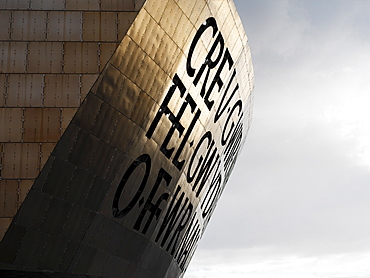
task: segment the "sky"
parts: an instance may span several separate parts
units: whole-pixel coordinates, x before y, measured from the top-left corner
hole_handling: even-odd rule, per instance
[[[234,0],[248,37],[252,55],[255,79],[253,120],[245,145],[223,194],[186,273],[185,278],[241,277],[254,278],[366,278],[370,277],[370,64],[370,0]]]

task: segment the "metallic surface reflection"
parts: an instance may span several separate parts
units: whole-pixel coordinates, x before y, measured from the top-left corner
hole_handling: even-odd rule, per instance
[[[33,271],[41,269],[57,272],[108,277],[176,277],[183,275],[231,172],[250,125],[253,82],[253,71],[247,39],[232,1],[211,1],[148,0],[143,3],[136,1],[66,1],[56,3],[39,1],[7,1],[1,4],[1,19],[7,26],[0,33],[1,54],[0,77],[3,84],[0,113],[4,132],[1,139],[2,156],[1,185],[3,207],[1,225],[5,235],[0,244],[0,268]]]

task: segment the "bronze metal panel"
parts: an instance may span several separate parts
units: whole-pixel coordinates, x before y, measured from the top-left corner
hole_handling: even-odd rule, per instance
[[[163,6],[164,7],[168,4],[166,3],[170,0],[161,0],[157,2],[151,1],[147,1],[147,2],[144,7],[145,10],[149,13],[150,13],[153,18],[157,23],[160,22],[161,19],[164,12]],[[160,4],[157,3],[160,2]]]
[[[40,145],[37,143],[26,143],[28,144],[23,143],[23,148],[26,148],[26,151],[21,150],[22,154],[25,153],[25,156],[23,160],[23,164],[25,168],[22,172],[24,175],[23,177],[27,179],[35,179],[39,173],[40,156],[39,153],[40,149]]]
[[[159,25],[164,29],[167,34],[171,37],[175,34],[176,28],[179,23],[179,19],[180,19],[183,13],[182,11],[174,0],[168,0],[163,12],[166,16],[161,17],[161,20],[159,21]],[[176,20],[172,19],[176,18]]]
[[[101,99],[90,93],[91,97],[86,97],[85,101],[83,103],[80,107],[75,118],[73,119],[73,123],[86,131],[90,131],[92,128],[94,124],[97,115],[103,102]]]
[[[105,181],[107,173],[107,172],[109,168],[115,151],[114,147],[113,147],[102,140],[100,140],[97,146],[89,166],[89,171],[94,172],[97,176],[102,177]],[[108,136],[107,134],[107,138],[113,130],[113,129],[110,130],[107,127]]]
[[[2,74],[0,74],[0,107],[2,107],[6,106],[6,101],[8,97],[8,75]]]
[[[79,93],[80,95],[79,80],[79,75],[59,75],[49,74],[45,75],[44,88],[44,103],[45,107],[78,107],[80,104],[80,100]]]
[[[232,20],[232,16],[233,16],[229,7],[230,3],[227,1],[223,1],[221,5],[216,14],[216,17],[219,23],[221,28],[223,28],[224,24],[227,24],[228,21],[226,20]],[[229,29],[230,27],[228,26],[225,28]],[[223,35],[226,37],[227,34]]]
[[[124,140],[124,139],[134,135],[134,128],[133,124],[129,119],[124,116],[119,116],[121,117],[118,117],[114,132],[111,137],[110,140],[110,144],[116,148],[117,149],[123,152],[127,152],[132,142],[128,140]]]
[[[122,40],[109,62],[109,63],[113,65],[118,69],[120,65],[123,61],[125,54],[128,49],[129,46],[132,41],[130,37],[129,36],[125,36]]]
[[[82,37],[82,12],[70,11],[67,12],[63,11],[51,11],[48,13],[48,17],[47,40],[50,41],[80,41]]]
[[[194,26],[200,26],[196,24],[200,21],[197,20],[201,17],[200,16],[204,10],[208,10],[207,8],[206,1],[202,0],[198,1],[192,1],[194,2],[193,5],[194,5],[192,10],[190,14],[187,14],[189,18],[190,22],[192,22]],[[179,0],[177,0],[178,5],[179,3],[180,8],[182,8],[183,1]],[[199,20],[203,20],[205,19],[201,19]]]
[[[208,2],[208,0],[206,4],[206,0],[202,0],[198,2],[202,2],[204,6],[203,7],[205,8],[199,10],[195,9],[194,8],[195,14],[193,17],[191,14],[190,19],[195,21],[192,21],[194,26],[199,26],[208,18],[212,16],[214,16],[209,8]]]
[[[66,7],[63,6],[65,5],[64,2],[66,1],[48,0],[50,1],[42,0],[32,0],[31,3],[31,9],[36,10],[62,10]]]
[[[143,9],[137,16],[131,26],[127,34],[130,38],[138,44],[139,44],[142,38],[143,37],[141,33],[142,31],[146,31],[149,26],[151,19],[147,14],[145,9]]]
[[[64,48],[64,72],[69,73],[82,73],[83,71],[83,59],[82,55],[83,51],[83,44],[79,42],[73,42],[69,43],[65,43]]]
[[[10,31],[11,17],[12,15],[10,11],[8,11],[0,10],[0,26],[2,26],[2,28],[0,30],[0,40],[9,40],[10,38]]]
[[[60,144],[55,146],[55,147],[49,160],[45,163],[45,167],[48,165],[57,157],[63,160],[67,159],[73,147],[78,135],[80,131],[80,127],[79,129],[75,124],[71,123],[68,128],[63,134],[63,139],[65,143],[62,145]],[[46,171],[46,172],[48,171],[44,170],[41,172]]]
[[[27,43],[21,42],[0,42],[0,73],[18,73],[26,71],[27,51]]]
[[[244,48],[244,46],[242,44],[238,43],[239,33],[239,32],[236,26],[233,26],[229,33],[227,34],[225,34],[225,40],[229,41],[230,43],[229,49],[234,53],[241,53],[241,52]],[[228,20],[233,20],[233,17],[231,13],[230,16]]]
[[[69,73],[98,73],[98,65],[99,55],[98,57],[99,49],[99,43],[75,43],[69,42],[65,43],[64,60],[64,72]]]
[[[99,110],[96,118],[94,122],[94,125],[91,131],[91,133],[106,142],[109,142],[110,138],[113,134],[118,117],[121,116],[118,111],[113,108],[112,106],[108,105],[105,103],[103,103]],[[110,122],[106,122],[107,117],[108,118],[112,120]]]
[[[78,109],[79,108],[61,108],[61,133],[62,135],[64,131],[67,127],[71,121],[73,117]]]
[[[2,172],[2,178],[7,179],[12,179],[13,177],[17,177],[21,179],[33,179],[37,177],[38,171],[39,144],[9,143],[4,143],[4,153],[3,162],[4,164]]]
[[[193,36],[191,36],[195,34],[195,30],[191,24],[190,25],[188,19],[184,13],[181,13],[181,16],[177,25],[174,33],[172,37],[173,39],[182,50],[189,37],[193,38]]]
[[[138,72],[144,59],[146,55],[144,51],[140,48],[138,46],[135,42],[131,41],[130,41],[125,51],[125,55],[126,57],[130,57],[134,59],[135,63],[132,63],[130,59],[123,59],[117,68],[122,71],[124,71],[126,76],[132,81],[135,82],[136,77],[138,76]],[[126,67],[131,67],[130,71],[125,71]],[[122,43],[119,47],[119,48],[122,47]]]
[[[99,139],[93,135],[83,130],[80,130],[79,134],[78,134],[74,145],[68,157],[68,162],[74,165],[78,165],[78,167],[84,170],[88,169],[97,147],[99,142]]]
[[[216,15],[223,3],[221,3],[226,1],[211,1],[207,0],[207,4],[209,8],[209,9],[212,13],[215,17]]]
[[[28,1],[14,0],[7,0],[5,1],[1,1],[0,4],[0,9],[27,9],[29,8],[29,4]]]
[[[86,41],[100,41],[101,39],[101,13],[99,12],[84,12],[83,15],[83,40]]]
[[[115,51],[119,44],[117,43],[100,43],[99,47],[99,71],[101,72],[104,68],[106,64],[109,60]]]
[[[201,3],[203,2],[204,4],[204,1],[185,1],[175,0],[175,2],[183,12],[183,13],[189,17],[194,11],[194,8],[197,2]]]
[[[144,91],[146,92],[150,92],[152,88],[152,84],[154,83],[156,77],[156,73],[160,71],[161,70],[157,65],[149,56],[145,56],[143,60],[135,78],[134,81],[136,84],[140,84],[140,88]]]
[[[130,27],[134,20],[137,15],[137,12],[119,12],[117,16],[118,34],[118,39],[121,40],[122,40],[124,36]]]
[[[118,36],[117,13],[115,12],[102,12],[101,15],[101,37],[100,41],[116,41],[120,38],[116,37]]]
[[[87,94],[96,80],[98,76],[98,74],[85,74],[81,76],[80,77],[81,82],[80,85],[80,90],[81,94],[80,98],[80,102],[82,102],[85,98]]]
[[[130,11],[134,10],[134,8],[133,1],[126,0],[112,1],[114,0],[110,0],[106,1],[102,1],[101,4],[101,9],[107,11]]]
[[[254,83],[254,79],[253,70],[249,64],[251,63],[251,60],[241,60],[236,62],[237,67],[243,69],[250,74],[247,75],[247,78],[243,78],[237,77],[237,81],[238,80],[240,84],[242,89],[247,92],[249,97],[253,89]],[[249,52],[247,51],[246,51],[247,53]],[[250,55],[250,50],[249,53]]]
[[[131,0],[131,1],[132,3],[132,1],[134,2],[135,10],[140,10],[144,4],[145,3],[147,3],[147,0],[134,0],[136,1]],[[128,0],[129,2],[130,0]]]
[[[16,142],[21,141],[22,137],[22,120],[23,112],[21,108],[0,108],[0,124],[3,128],[2,129],[3,132],[0,132],[0,141],[3,142]]]
[[[117,25],[117,13],[113,12],[83,12],[83,40],[88,41],[117,41],[117,32],[118,34]]]
[[[43,90],[42,86],[43,76],[39,74],[10,74],[8,80],[9,84],[7,98],[7,107],[41,107],[43,102]]]
[[[156,75],[156,77],[151,84],[151,88],[146,91],[147,94],[151,97],[157,102],[159,103],[165,93],[164,91],[165,89],[166,83],[167,85],[170,79],[170,78],[164,70],[160,67],[157,67],[153,69],[153,71]]]
[[[62,71],[63,49],[63,44],[54,42],[30,42],[28,45],[28,63],[27,72],[32,73],[57,73]]]
[[[46,36],[46,21],[47,13],[40,11],[13,11],[12,28],[12,35],[11,33],[12,40],[33,41],[41,41],[45,40]]]
[[[16,213],[17,209],[17,202],[18,198],[17,194],[18,186],[18,181],[16,180],[0,180],[0,217],[11,217]]]
[[[61,125],[60,120],[61,112],[59,108],[46,108],[42,109],[36,108],[26,108],[24,111],[24,142],[56,142],[59,140],[61,133]]]
[[[136,101],[137,101],[141,93],[139,88],[133,83],[128,79],[121,75],[119,76],[124,78],[123,79],[122,88],[116,96],[114,103],[114,107],[122,113],[128,117],[130,117],[134,109]]]
[[[66,0],[66,9],[69,10],[99,10],[99,0]]]
[[[233,16],[235,23],[239,31],[241,37],[246,37],[241,19],[238,14],[235,4],[236,3],[230,2],[229,7]]]
[[[13,217],[0,217],[0,238],[2,238],[7,230],[13,219]]]
[[[176,61],[177,56],[179,55],[181,50],[179,48],[173,40],[166,34],[167,35],[164,35],[161,42],[160,43],[161,47],[157,50],[154,57],[153,57],[156,63],[167,73],[170,71]]]
[[[56,143],[43,143],[41,144],[40,159],[40,171],[43,168],[47,160],[50,156],[51,152],[52,152],[56,145]]]
[[[154,19],[147,15],[149,14],[144,14],[145,10],[139,15],[139,16],[130,29],[129,34],[133,41],[134,41],[143,48],[143,49],[150,57],[154,57],[155,53],[160,47],[162,39],[165,35],[165,32],[162,30],[155,30],[157,25]],[[155,36],[151,34],[155,31]],[[141,27],[144,31],[144,35],[142,32]]]
[[[23,202],[32,186],[34,182],[34,180],[29,180],[23,179],[25,180],[20,180],[19,184],[19,188],[18,195],[19,193],[18,202],[18,206],[19,208],[22,202]]]
[[[97,96],[101,98],[108,103],[115,106],[116,110],[117,109],[126,115],[129,115],[132,109],[133,102],[136,100],[139,89],[126,78],[121,73],[121,72],[111,65],[109,63],[99,79],[97,88],[93,91]],[[126,94],[129,96],[126,100],[124,97]]]

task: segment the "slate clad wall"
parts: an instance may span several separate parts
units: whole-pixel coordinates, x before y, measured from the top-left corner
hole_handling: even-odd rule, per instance
[[[99,1],[95,0],[83,1],[70,0],[52,1],[5,0],[0,2],[0,124],[1,128],[0,137],[0,239],[1,239],[47,159],[91,87],[133,22],[144,1],[125,0],[117,1]]]

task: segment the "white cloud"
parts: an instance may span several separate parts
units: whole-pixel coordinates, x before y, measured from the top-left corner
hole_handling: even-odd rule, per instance
[[[367,278],[370,274],[370,267],[367,265],[370,258],[370,253],[352,253],[313,257],[291,256],[278,256],[274,255],[265,257],[263,261],[259,258],[257,261],[254,254],[250,253],[244,255],[239,258],[232,256],[235,260],[231,263],[216,259],[212,265],[206,260],[199,259],[199,265],[195,268],[190,268],[185,278],[215,278],[219,277],[242,278],[248,277],[249,278],[316,278]],[[203,252],[200,256],[204,257],[211,256],[214,258],[213,254]],[[225,250],[225,252],[234,252],[234,250]]]
[[[254,119],[244,149],[197,252],[186,277],[250,277],[255,278],[286,277],[308,277],[359,278],[370,276],[369,263],[370,255],[367,251],[370,245],[369,199],[370,195],[370,88],[370,2],[357,0],[349,1],[336,0],[316,1],[234,0],[244,21],[251,48],[255,71],[255,90]]]

